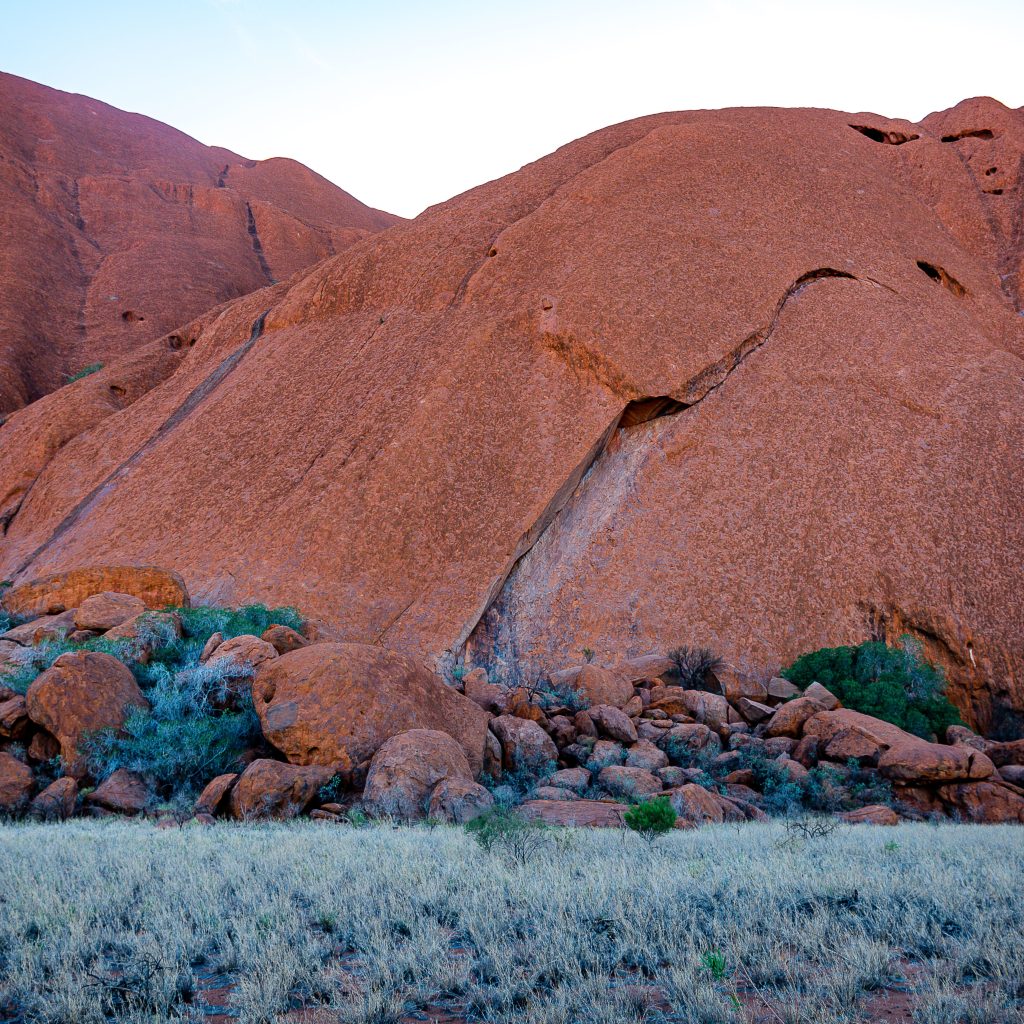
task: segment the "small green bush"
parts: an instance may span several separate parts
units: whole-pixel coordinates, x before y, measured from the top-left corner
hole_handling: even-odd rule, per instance
[[[84,378],[103,369],[104,363],[97,362],[86,366],[75,373],[67,376],[66,383],[69,384]]]
[[[781,674],[803,690],[814,680],[826,687],[848,708],[889,722],[916,735],[927,738],[934,734],[942,736],[948,726],[962,723],[959,714],[945,694],[945,682],[941,671],[923,659],[920,642],[909,636],[903,636],[899,647],[891,648],[880,642],[867,642],[855,647],[825,648],[802,656]]]
[[[627,827],[648,839],[652,839],[671,831],[674,827],[678,816],[668,797],[658,796],[633,805],[624,815],[624,820]]]

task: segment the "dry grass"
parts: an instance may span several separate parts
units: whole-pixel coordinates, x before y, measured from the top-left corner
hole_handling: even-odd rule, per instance
[[[719,827],[672,834],[652,847],[629,833],[551,831],[524,856],[510,856],[499,844],[486,853],[461,829],[289,825],[192,827],[164,832],[138,822],[80,822],[60,826],[16,825],[0,828],[0,1021],[40,1022],[205,1020],[203,991],[227,985],[238,1021],[290,1020],[388,1023],[439,1005],[468,1020],[538,1024],[770,1021],[812,1024],[865,1020],[880,991],[911,986],[914,1020],[929,1024],[1008,1024],[1024,1020],[1024,831],[1010,827],[904,825],[897,829],[843,828],[821,839],[796,839],[779,824]]]

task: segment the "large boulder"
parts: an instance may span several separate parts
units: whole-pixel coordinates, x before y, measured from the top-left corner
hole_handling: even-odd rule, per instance
[[[984,753],[963,745],[953,746],[931,743],[916,738],[891,745],[879,758],[877,767],[881,774],[892,780],[911,785],[940,783],[961,780],[981,780],[992,776],[995,771],[994,765]]]
[[[1024,796],[1014,788],[987,781],[942,785],[938,790],[939,797],[951,813],[966,821],[984,824],[1007,823],[1024,823]]]
[[[82,603],[74,612],[74,624],[76,629],[106,632],[142,614],[146,609],[146,603],[139,597],[129,594],[108,591],[88,597]]]
[[[502,715],[492,720],[490,726],[501,744],[503,753],[502,760],[504,768],[513,771],[533,771],[554,763],[558,756],[557,748],[549,736],[536,722],[511,715]]]
[[[805,696],[794,699],[779,706],[768,722],[765,734],[770,737],[799,737],[802,733],[805,722],[816,714],[827,710],[823,704],[812,697]]]
[[[31,801],[31,813],[42,820],[51,821],[64,821],[74,814],[78,796],[78,785],[72,777],[63,776],[52,783],[43,790]]]
[[[488,715],[482,708],[446,685],[434,674],[412,659],[380,647],[358,644],[320,643],[295,650],[261,664],[253,684],[253,701],[266,738],[294,764],[329,764],[352,768],[372,757],[389,738],[412,729],[434,729],[448,733],[461,745],[475,776],[482,770]]]
[[[427,813],[434,788],[444,779],[473,783],[473,775],[463,748],[447,732],[425,729],[414,729],[390,737],[373,756],[363,795],[363,804],[371,813],[391,816],[405,820],[421,818]]]
[[[662,792],[662,781],[649,771],[640,767],[617,766],[608,766],[599,771],[598,784],[612,796],[632,800],[642,800]]]
[[[148,808],[153,799],[153,794],[145,779],[137,773],[124,769],[117,769],[93,791],[86,796],[86,801],[90,804],[117,813],[128,815],[140,814]]]
[[[569,827],[622,827],[628,806],[614,801],[571,799],[566,800],[558,799],[548,800],[538,799],[525,802],[518,810],[523,818],[549,825]]]
[[[852,736],[861,738],[879,754],[893,745],[912,741],[917,738],[892,724],[865,714],[847,709],[827,710],[823,709],[806,720],[803,729],[804,736],[815,736],[826,755],[837,760],[841,759],[843,750],[836,756],[828,751],[838,749],[831,745],[837,737]]]
[[[81,607],[89,597],[106,593],[134,596],[142,601],[145,607],[156,609],[189,605],[189,596],[183,580],[174,572],[150,566],[119,566],[115,565],[73,569],[17,584],[4,593],[2,604],[10,613],[21,617],[53,614]]]
[[[459,824],[464,824],[488,812],[494,805],[494,797],[484,786],[469,779],[461,778],[445,778],[436,785],[430,795],[427,813],[429,818]]]
[[[609,705],[621,709],[632,697],[634,692],[633,683],[628,677],[631,673],[588,664],[552,673],[551,680],[554,685],[579,692],[583,699],[591,705]]]
[[[203,662],[211,666],[218,664],[227,672],[236,671],[248,673],[263,663],[278,658],[278,651],[270,642],[254,635],[245,634],[222,641]]]
[[[149,706],[132,674],[124,664],[110,655],[98,652],[77,651],[60,656],[51,667],[36,678],[27,690],[26,703],[30,718],[59,740],[64,772],[80,780],[86,773],[87,766],[79,748],[81,740],[92,731],[122,727],[129,708]]]
[[[726,821],[742,821],[747,819],[747,815],[729,799],[693,783],[688,783],[681,786],[664,791],[678,815],[685,821],[697,824],[708,823],[720,823]]]
[[[257,759],[250,763],[230,790],[229,805],[231,816],[239,820],[253,820],[265,818],[292,818],[302,813],[317,796],[319,789],[329,781],[335,773],[333,766],[319,765],[292,765],[269,759]]]
[[[28,766],[8,752],[0,750],[0,814],[10,815],[19,813],[27,807],[34,787],[33,774]]]
[[[634,744],[638,738],[636,729],[633,723],[623,710],[606,704],[594,706],[589,709],[589,715],[599,733],[625,744]]]

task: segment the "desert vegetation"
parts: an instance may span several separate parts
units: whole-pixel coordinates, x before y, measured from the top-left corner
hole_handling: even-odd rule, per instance
[[[669,834],[650,844],[629,831],[533,828],[528,844],[493,829],[485,842],[460,827],[374,825],[334,828],[305,823],[156,830],[141,823],[110,821],[48,826],[25,824],[0,828],[0,1020],[79,1024],[113,1021],[202,1020],[219,1011],[247,1024],[289,1020],[377,1024],[433,1019],[540,1024],[576,1022],[695,1024],[765,1021],[823,1024],[881,1019],[937,1024],[1008,1024],[1019,1020],[1024,1002],[1024,851],[1015,828],[912,824],[894,830],[841,825],[821,833],[775,824],[726,825]]]

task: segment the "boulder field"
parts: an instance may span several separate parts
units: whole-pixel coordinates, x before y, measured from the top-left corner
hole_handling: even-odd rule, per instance
[[[800,691],[780,677],[766,684],[721,665],[681,685],[675,661],[646,656],[609,665],[578,664],[525,688],[488,681],[479,667],[450,685],[421,664],[373,645],[314,641],[287,627],[272,623],[261,636],[209,637],[200,658],[211,669],[227,657],[240,669],[224,692],[227,705],[251,695],[260,727],[232,771],[199,777],[195,802],[162,804],[146,754],[102,770],[87,756],[90,733],[125,729],[128,715],[151,707],[126,662],[104,651],[74,649],[62,654],[30,682],[24,695],[3,686],[7,667],[23,663],[39,632],[13,629],[0,636],[0,664],[0,814],[63,819],[78,813],[146,815],[174,820],[290,818],[306,813],[322,822],[358,821],[356,814],[464,823],[501,805],[518,804],[523,816],[552,824],[621,827],[629,804],[665,796],[679,815],[678,827],[757,820],[803,808],[840,815],[852,823],[896,824],[902,819],[1024,824],[1024,741],[992,742],[957,724],[939,742],[930,742],[879,719],[847,709],[817,681]],[[173,612],[136,611],[142,599],[122,592],[90,594],[77,609],[45,617],[54,621],[40,642],[90,633],[93,641],[123,640],[147,616],[181,616]],[[74,629],[83,616],[97,623],[96,609],[105,610],[104,628]],[[617,703],[594,703],[598,694],[612,694]]]
[[[227,150],[208,147],[163,124],[78,95],[68,94],[0,73],[0,200],[4,229],[0,237],[0,416],[62,386],[67,377],[90,365],[114,361],[161,337],[210,308],[289,275],[400,219],[369,208],[296,161],[284,159],[249,161]],[[108,399],[116,409],[130,398],[131,387],[114,378],[108,382]]]
[[[740,109],[662,114],[610,127],[346,249],[285,282],[241,298],[182,327],[183,351],[144,350],[25,409],[0,428],[0,574],[16,584],[75,568],[123,562],[173,567],[201,602],[293,604],[318,619],[323,639],[388,647],[450,678],[460,664],[526,682],[592,651],[599,666],[687,644],[706,645],[761,683],[806,650],[911,633],[947,674],[951,697],[971,727],[1010,739],[1024,723],[1024,519],[1024,445],[1021,190],[1024,113],[976,98],[917,123],[825,110]],[[131,405],[102,404],[113,385],[133,389]]]

